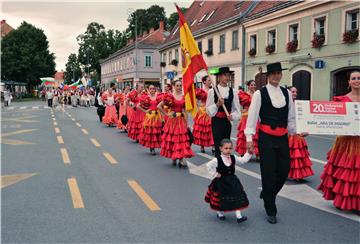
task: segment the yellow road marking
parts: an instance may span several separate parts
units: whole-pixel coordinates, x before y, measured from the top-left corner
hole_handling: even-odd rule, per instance
[[[67,180],[70,191],[71,196],[74,208],[84,208],[84,205],[80,191],[77,183],[76,178],[71,178],[67,179]]]
[[[86,129],[82,129],[82,132],[87,135],[89,134],[87,130]]]
[[[59,144],[64,144],[64,140],[63,140],[62,136],[57,136],[57,140]]]
[[[128,180],[128,182],[129,186],[133,189],[138,196],[145,204],[150,210],[151,211],[158,211],[162,210],[160,208],[155,202],[143,189],[136,181],[132,180]]]
[[[23,174],[19,174],[7,175],[2,175],[1,178],[1,183],[0,181],[1,188],[4,188],[11,185],[26,179],[31,177],[37,174],[38,173],[27,173]]]
[[[25,116],[27,117],[23,117],[7,118],[3,118],[2,121],[4,122],[9,121],[14,122],[18,122],[29,123],[38,122],[38,120],[34,120],[30,118],[40,117],[38,116]]]
[[[55,125],[53,126],[57,126],[58,125],[57,122],[52,123]]]
[[[92,138],[90,139],[92,143],[93,143],[95,147],[100,147],[101,146],[99,142],[94,138]]]
[[[81,127],[81,124],[80,123],[76,123],[77,126],[80,127]]]
[[[24,141],[19,140],[5,139],[0,138],[0,142],[1,144],[14,145],[31,145],[36,143]]]
[[[57,127],[54,128],[56,133],[60,133],[60,129]]]
[[[6,137],[19,134],[30,132],[36,131],[38,129],[23,129],[25,130],[21,130],[7,133],[4,133],[0,136],[2,137]]]
[[[64,164],[70,164],[70,159],[66,149],[64,148],[59,149],[61,150],[61,153]]]
[[[115,160],[117,159],[115,159],[111,156],[112,155],[106,152],[103,153],[103,154],[105,157],[110,163],[111,164],[116,164],[119,163]]]

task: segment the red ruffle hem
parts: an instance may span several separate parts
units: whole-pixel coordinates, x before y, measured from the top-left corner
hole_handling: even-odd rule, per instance
[[[290,165],[290,169],[289,173],[288,178],[295,179],[302,179],[306,177],[314,175],[314,173],[311,167],[312,164],[310,159],[309,156],[310,155],[308,151],[307,146],[306,140],[302,137],[298,135],[291,135],[288,137],[289,141],[290,155],[291,160]]]
[[[166,121],[163,129],[160,155],[173,160],[185,158],[190,158],[195,156],[190,146],[187,125],[185,120],[183,116],[179,116],[175,117],[168,117],[167,121]]]
[[[150,111],[150,112],[146,114],[144,119],[143,124],[139,138],[139,143],[145,147],[148,148],[160,148],[161,146],[162,123],[162,117],[159,111]]]
[[[248,119],[248,113],[246,112],[244,113],[243,113],[240,121],[238,127],[237,140],[236,147],[235,151],[241,155],[243,155],[245,154],[247,150],[246,141],[246,135],[245,137],[244,131],[246,127],[247,117]],[[253,137],[254,150],[254,154],[258,157],[259,156],[258,143],[258,124],[257,126],[256,133]]]
[[[107,125],[112,125],[112,124],[116,125],[118,122],[117,112],[116,109],[115,105],[110,105],[112,106],[107,105],[105,111],[105,113],[103,117],[103,123]]]
[[[131,112],[131,116],[128,122],[128,137],[133,140],[139,140],[139,138],[142,128],[145,115],[145,114],[142,110],[138,109],[134,110]]]
[[[124,104],[120,104],[119,112],[119,116],[117,128],[121,130],[125,130],[126,128],[126,126],[121,122],[121,118],[125,113],[125,106]]]
[[[321,183],[318,188],[323,192],[323,197],[327,200],[334,200],[333,203],[335,207],[344,210],[355,210],[360,211],[360,136],[338,136],[334,145],[327,155],[328,161],[321,176]]]
[[[207,114],[205,108],[206,107],[200,107],[194,119],[193,133],[194,139],[194,144],[197,145],[205,147],[209,147],[214,145],[212,131],[211,123],[211,119]]]

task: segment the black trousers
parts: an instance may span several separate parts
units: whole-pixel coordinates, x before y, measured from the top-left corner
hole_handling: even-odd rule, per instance
[[[288,135],[280,136],[273,136],[265,133],[260,130],[258,143],[260,158],[260,162],[262,185],[262,196],[264,201],[264,205],[266,212],[268,216],[276,216],[277,212],[276,203],[276,196],[283,186],[287,178],[290,168],[290,155],[288,141]]]
[[[220,143],[222,139],[226,138],[230,139],[231,133],[231,125],[230,121],[226,118],[224,118],[212,117],[212,130],[214,143],[215,149],[215,155],[216,157],[221,155],[220,148],[219,150]]]
[[[53,99],[48,99],[48,107],[52,107]]]

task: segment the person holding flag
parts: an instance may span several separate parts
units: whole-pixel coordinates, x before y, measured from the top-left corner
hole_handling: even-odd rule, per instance
[[[234,96],[234,92],[232,88],[228,86],[232,72],[229,67],[221,67],[215,75],[217,76],[218,84],[214,85],[209,91],[206,103],[206,110],[208,114],[211,118],[213,138],[215,147],[215,156],[219,157],[221,154],[219,146],[221,141],[225,138],[230,139],[231,131],[232,126],[231,121],[240,119],[241,113],[240,107],[239,100],[238,96]]]

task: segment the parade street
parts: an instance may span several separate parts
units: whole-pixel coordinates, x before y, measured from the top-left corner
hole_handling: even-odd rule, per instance
[[[108,127],[99,122],[95,108],[71,107],[67,105],[51,109],[41,102],[24,102],[2,109],[2,133],[1,137],[2,149],[2,221],[1,230],[3,243],[43,243],[57,242],[61,243],[144,242],[212,242],[257,243],[261,242],[282,243],[359,243],[359,217],[353,213],[337,210],[330,201],[325,201],[317,189],[326,159],[326,154],[336,138],[332,136],[308,136],[307,140],[315,175],[300,183],[288,180],[277,199],[278,213],[278,224],[270,225],[266,220],[262,200],[258,198],[261,188],[259,163],[254,160],[244,165],[237,165],[236,174],[241,180],[250,201],[250,207],[241,212],[249,218],[246,222],[238,224],[233,213],[227,213],[225,222],[218,220],[215,214],[203,200],[210,181],[205,165],[212,157],[210,148],[206,148],[206,153],[202,154],[199,147],[192,145],[196,157],[187,160],[188,168],[176,168],[171,165],[171,160],[159,156],[159,150],[155,156],[114,127]],[[236,140],[237,124],[233,123],[232,139]]]

